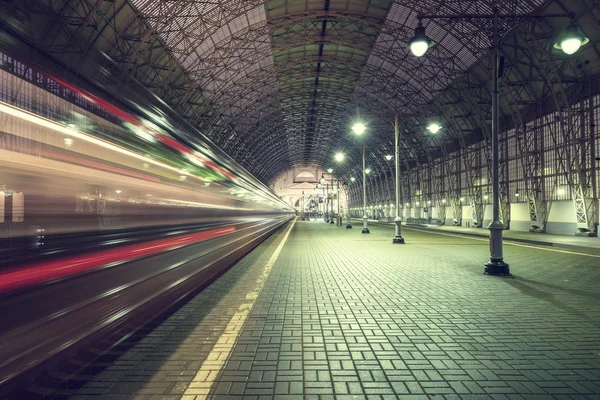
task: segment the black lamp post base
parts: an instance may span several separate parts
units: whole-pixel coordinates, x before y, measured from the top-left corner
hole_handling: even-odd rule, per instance
[[[396,244],[405,244],[404,238],[403,238],[400,236],[395,236],[393,239],[393,243]]]
[[[361,233],[364,234],[370,234],[370,232],[368,228],[363,228]]]
[[[488,263],[484,264],[485,268],[484,269],[484,274],[488,275],[501,276],[511,276],[510,272],[509,265],[505,263],[501,260],[490,260]]]
[[[334,221],[332,218],[329,223],[332,224],[334,223]]]
[[[351,224],[347,224],[346,227],[346,229],[352,229],[352,225]]]

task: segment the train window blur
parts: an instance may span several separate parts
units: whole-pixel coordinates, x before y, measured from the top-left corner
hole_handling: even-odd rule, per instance
[[[24,222],[24,193],[12,193],[12,222]]]
[[[5,218],[5,195],[4,191],[0,191],[0,223],[4,222]]]

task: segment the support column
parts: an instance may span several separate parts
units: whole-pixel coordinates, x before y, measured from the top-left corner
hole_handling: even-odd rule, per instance
[[[366,173],[365,171],[366,167],[365,152],[366,148],[364,144],[363,147],[363,155],[362,159],[363,163],[362,173],[363,175],[363,207],[364,211],[363,218],[363,225],[362,234],[369,234],[370,232],[368,228],[368,218],[367,214],[366,195]]]
[[[499,221],[500,205],[499,160],[499,130],[498,67],[499,60],[498,53],[498,10],[495,8],[493,22],[493,76],[492,99],[492,170],[493,180],[492,184],[493,192],[493,216],[492,221],[487,228],[490,230],[490,260],[485,265],[484,274],[505,276],[510,275],[509,265],[503,261],[503,253],[502,232],[505,226]]]
[[[394,131],[395,137],[395,217],[394,221],[395,227],[395,235],[393,239],[393,244],[404,244],[405,242],[404,238],[401,235],[401,225],[402,219],[400,216],[400,201],[399,197],[400,187],[399,172],[400,174],[399,161],[399,132],[398,119],[398,115],[396,112],[395,119]]]

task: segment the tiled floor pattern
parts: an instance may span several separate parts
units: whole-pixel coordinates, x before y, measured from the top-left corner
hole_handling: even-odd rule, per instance
[[[600,399],[600,259],[521,246],[505,246],[505,257],[516,279],[483,276],[483,264],[489,256],[487,242],[439,235],[417,230],[404,230],[405,245],[391,245],[392,228],[371,226],[371,235],[360,235],[360,229],[347,230],[316,221],[298,221],[259,295],[224,369],[208,379],[215,380],[207,398],[219,399],[553,399]],[[72,399],[180,399],[269,258],[284,234],[275,235],[72,395]]]

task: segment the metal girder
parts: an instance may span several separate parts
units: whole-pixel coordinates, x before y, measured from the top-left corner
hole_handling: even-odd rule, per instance
[[[554,144],[561,169],[568,183],[573,201],[577,227],[582,232],[593,232],[595,228],[593,220],[588,219],[588,210],[592,209],[593,203],[586,182],[591,180],[589,175],[591,171],[587,169],[584,160],[589,151],[585,146],[589,143],[585,138],[585,132],[583,126],[581,114],[569,104],[569,98],[565,92],[565,86],[562,82],[563,73],[551,57],[549,48],[539,41],[535,35],[529,34],[526,42],[532,57],[536,60],[547,82],[547,88],[552,91],[552,96],[559,111],[557,115],[559,132],[551,135]]]

